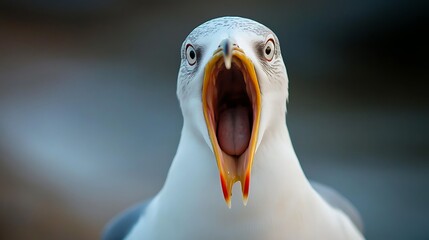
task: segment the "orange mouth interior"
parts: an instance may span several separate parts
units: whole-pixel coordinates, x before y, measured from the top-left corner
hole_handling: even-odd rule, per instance
[[[230,207],[231,190],[234,183],[240,180],[242,187],[244,205],[247,203],[249,189],[251,168],[256,145],[259,125],[261,102],[261,98],[259,86],[254,67],[250,59],[239,49],[234,49],[232,53],[232,62],[230,70],[225,67],[224,58],[222,52],[215,53],[211,60],[206,65],[202,97],[204,114],[210,138],[217,162],[220,174],[220,178],[223,192],[226,203]]]

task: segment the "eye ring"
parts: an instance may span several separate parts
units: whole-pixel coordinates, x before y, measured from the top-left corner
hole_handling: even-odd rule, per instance
[[[275,48],[274,40],[271,38],[267,40],[263,49],[263,54],[265,58],[267,61],[271,61],[272,60],[274,56]]]
[[[187,60],[189,64],[189,65],[193,66],[197,61],[197,56],[196,51],[192,45],[191,44],[187,44],[186,46],[186,50],[185,52]]]

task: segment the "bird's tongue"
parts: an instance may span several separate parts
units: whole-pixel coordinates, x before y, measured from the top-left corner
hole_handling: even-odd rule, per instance
[[[229,155],[234,156],[238,156],[242,154],[247,148],[250,140],[250,128],[249,109],[243,106],[237,106],[235,107],[231,107],[224,110],[219,113],[219,118],[217,130],[218,136],[218,140],[220,147],[223,151]]]

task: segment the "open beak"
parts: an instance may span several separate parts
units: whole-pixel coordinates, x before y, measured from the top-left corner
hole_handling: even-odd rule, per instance
[[[240,181],[241,183],[244,205],[247,205],[252,164],[255,152],[259,128],[261,108],[261,94],[254,66],[252,62],[239,47],[231,44],[229,40],[224,40],[206,65],[202,93],[203,111],[209,135],[217,163],[220,175],[220,179],[224,197],[229,209],[231,205],[232,187],[235,182]]]

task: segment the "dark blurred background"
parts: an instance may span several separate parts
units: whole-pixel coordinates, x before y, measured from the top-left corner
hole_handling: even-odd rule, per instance
[[[119,211],[156,193],[162,186],[179,140],[182,119],[175,93],[181,43],[192,29],[206,20],[219,16],[234,15],[249,17],[270,27],[279,37],[290,80],[290,96],[287,118],[292,140],[305,172],[311,178],[333,186],[349,198],[363,214],[368,239],[429,239],[429,73],[428,4],[424,1],[377,0],[239,1],[155,1],[144,3],[134,0],[38,1],[0,0],[0,239],[97,239],[104,224]]]

